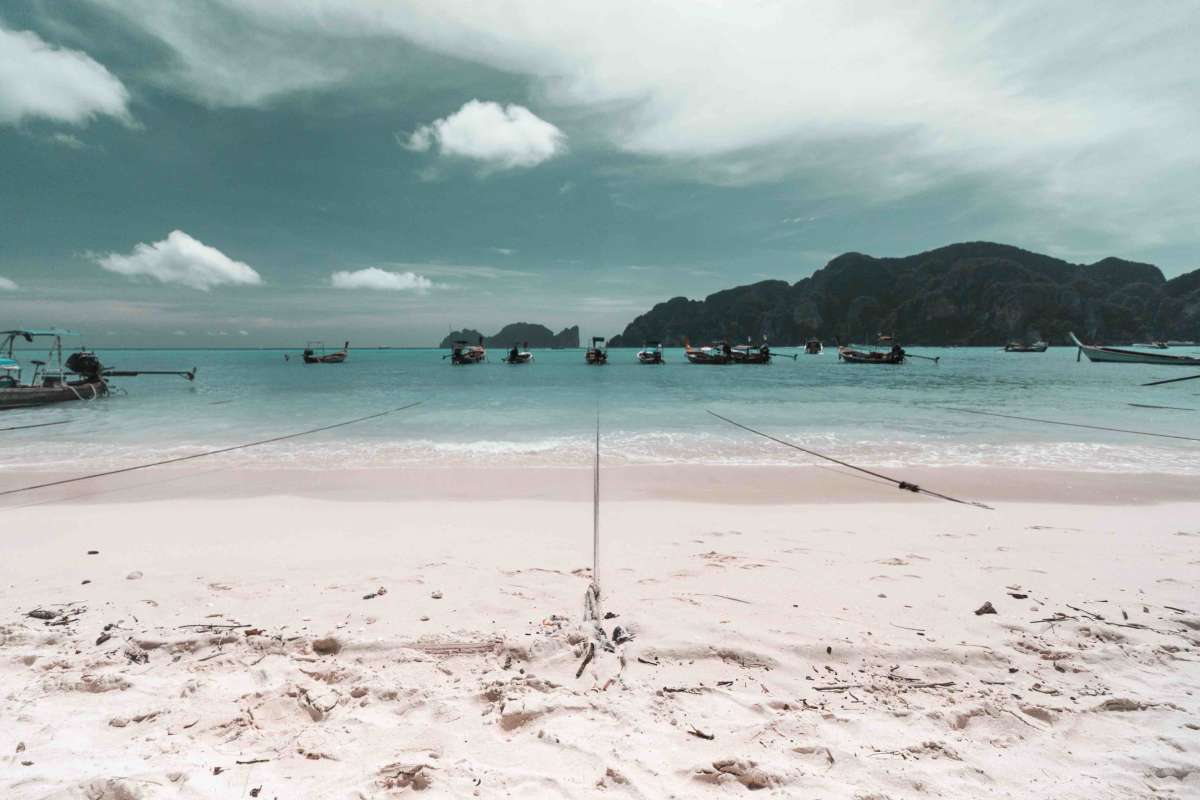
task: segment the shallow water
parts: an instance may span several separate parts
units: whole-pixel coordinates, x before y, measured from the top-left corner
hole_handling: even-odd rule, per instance
[[[307,365],[279,350],[105,350],[99,354],[107,365],[130,369],[199,368],[195,384],[170,376],[115,379],[116,395],[97,402],[0,413],[0,427],[69,419],[67,425],[0,433],[0,470],[80,470],[135,463],[284,434],[365,415],[419,400],[417,408],[336,430],[222,456],[231,464],[324,468],[421,464],[588,465],[597,409],[601,416],[605,458],[614,462],[770,464],[809,459],[706,415],[706,408],[831,455],[879,466],[908,464],[1024,466],[1069,470],[1200,474],[1200,444],[972,415],[951,410],[961,408],[1200,437],[1200,380],[1148,389],[1138,383],[1192,374],[1185,368],[1077,363],[1074,348],[1054,348],[1043,354],[1007,354],[992,348],[913,348],[911,352],[940,357],[940,364],[917,360],[898,367],[841,364],[832,348],[820,356],[778,359],[770,367],[688,365],[681,350],[669,350],[665,366],[640,366],[633,350],[612,350],[607,367],[587,367],[581,350],[538,351],[531,366],[502,365],[502,351],[492,351],[488,364],[452,368],[439,350],[354,350],[342,365]],[[1175,407],[1185,410],[1133,407],[1130,403]]]

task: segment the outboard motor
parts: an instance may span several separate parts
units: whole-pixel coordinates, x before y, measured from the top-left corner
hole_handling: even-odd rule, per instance
[[[88,381],[94,381],[101,380],[104,368],[97,356],[93,352],[81,351],[70,354],[65,363],[66,368],[82,377]]]

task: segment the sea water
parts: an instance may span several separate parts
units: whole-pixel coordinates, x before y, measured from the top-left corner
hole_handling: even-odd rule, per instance
[[[64,421],[63,425],[0,432],[0,470],[74,472],[128,465],[302,431],[420,401],[416,408],[329,431],[221,456],[230,466],[316,469],[423,465],[588,466],[598,412],[606,464],[796,464],[812,459],[719,421],[707,409],[824,453],[870,466],[975,465],[1111,472],[1200,474],[1200,443],[965,414],[965,409],[1200,438],[1200,380],[1159,387],[1140,387],[1141,382],[1190,374],[1186,368],[1078,363],[1075,348],[1053,348],[1042,354],[1009,354],[994,348],[910,348],[911,352],[941,359],[936,363],[915,358],[900,367],[840,363],[832,347],[822,355],[778,358],[769,366],[705,366],[688,364],[681,350],[668,349],[664,366],[639,365],[634,350],[613,349],[606,367],[587,366],[582,350],[536,350],[533,364],[506,366],[498,349],[480,366],[453,366],[435,349],[353,349],[343,365],[304,365],[297,352],[272,349],[107,349],[99,354],[106,365],[122,369],[199,369],[194,383],[168,376],[113,379],[113,396],[90,402],[0,413],[0,428]]]

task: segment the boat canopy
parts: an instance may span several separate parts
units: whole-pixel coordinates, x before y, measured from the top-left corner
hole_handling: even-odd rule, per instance
[[[20,330],[14,330],[0,331],[0,336],[6,337],[8,336],[39,337],[51,336],[70,337],[80,337],[80,333],[63,329],[24,329]]]

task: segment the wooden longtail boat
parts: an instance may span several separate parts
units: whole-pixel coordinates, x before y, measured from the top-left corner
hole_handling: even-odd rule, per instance
[[[648,342],[644,346],[637,354],[638,362],[642,364],[661,364],[665,363],[663,356],[663,347],[661,343],[657,342]]]
[[[43,330],[14,330],[0,332],[0,380],[0,410],[24,408],[78,400],[92,400],[109,394],[108,378],[156,374],[179,375],[193,381],[197,370],[185,371],[136,371],[105,368],[93,352],[85,351],[73,352],[63,361],[62,338],[77,337],[79,333],[56,329]],[[34,372],[28,383],[22,382],[22,367],[15,357],[15,345],[18,339],[31,344],[37,338],[48,338],[52,340],[46,361],[33,360]]]
[[[1072,332],[1069,336],[1078,348],[1077,362],[1081,356],[1086,356],[1090,361],[1098,363],[1131,363],[1161,365],[1192,366],[1200,366],[1200,357],[1189,356],[1169,355],[1160,353],[1090,345],[1083,344]]]
[[[805,343],[805,353],[811,355],[818,355],[822,354],[824,349],[822,341],[818,339],[812,338]]]
[[[885,352],[857,350],[847,346],[838,346],[838,358],[846,363],[859,364],[885,364],[898,365],[904,362],[907,354],[899,344],[893,344],[890,350]]]
[[[728,342],[721,342],[695,348],[685,342],[685,355],[690,364],[723,365],[733,363],[732,349]]]
[[[605,337],[592,337],[591,344],[585,352],[585,360],[588,365],[606,365],[608,357],[607,349],[604,347],[605,341]]]
[[[1029,344],[1022,342],[1009,342],[1004,348],[1004,352],[1027,353],[1041,353],[1046,351],[1048,347],[1048,343],[1040,340]]]
[[[512,365],[527,364],[532,362],[534,358],[532,353],[528,351],[528,342],[524,343],[524,351],[515,344],[511,347],[504,359],[502,359],[503,362]]]
[[[324,364],[341,363],[345,361],[348,355],[349,342],[346,341],[342,350],[329,353],[325,352],[324,342],[308,342],[302,354],[303,362],[307,364]]]
[[[486,351],[481,337],[478,345],[469,345],[466,340],[459,340],[454,342],[450,354],[443,356],[443,360],[450,357],[452,365],[469,365],[481,363],[486,359]]]

